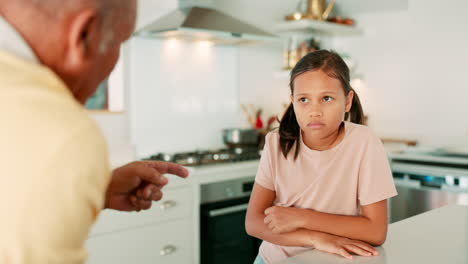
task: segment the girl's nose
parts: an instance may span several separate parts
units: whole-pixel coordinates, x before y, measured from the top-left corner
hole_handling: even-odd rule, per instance
[[[322,110],[319,104],[313,104],[309,105],[309,116],[312,117],[321,117],[322,115]]]
[[[322,112],[317,109],[313,109],[315,110],[310,111],[309,115],[311,116],[309,117],[320,117],[322,116]]]

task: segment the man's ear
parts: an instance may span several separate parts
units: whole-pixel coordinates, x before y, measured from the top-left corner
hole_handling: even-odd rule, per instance
[[[346,97],[346,101],[345,112],[349,112],[352,106],[352,103],[354,95],[354,91],[352,90],[351,90]]]
[[[90,9],[85,9],[80,11],[70,19],[68,30],[67,29],[68,34],[65,34],[66,52],[65,58],[67,66],[76,70],[86,65],[88,61],[98,50],[100,39],[100,29],[99,22],[97,18],[96,10]]]

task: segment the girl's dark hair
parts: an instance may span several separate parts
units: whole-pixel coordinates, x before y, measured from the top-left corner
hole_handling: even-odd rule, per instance
[[[342,58],[335,52],[326,50],[317,50],[319,51],[312,52],[303,57],[295,66],[291,71],[290,82],[291,95],[294,95],[294,82],[297,77],[302,74],[310,71],[321,70],[329,76],[340,81],[346,96],[353,90],[354,95],[350,112],[345,113],[345,119],[358,124],[364,124],[364,116],[361,104],[357,94],[350,85],[350,77],[348,67]],[[299,151],[299,146],[300,128],[298,124],[292,102],[287,109],[280,122],[279,130],[280,142],[280,147],[285,158],[294,145],[296,145],[295,150],[294,159],[297,158]]]

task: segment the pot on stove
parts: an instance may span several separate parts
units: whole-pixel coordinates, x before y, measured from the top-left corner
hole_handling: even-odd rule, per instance
[[[227,146],[231,148],[242,147],[249,147],[258,146],[259,136],[258,130],[254,129],[228,128],[230,129],[223,129],[222,133],[223,141]]]

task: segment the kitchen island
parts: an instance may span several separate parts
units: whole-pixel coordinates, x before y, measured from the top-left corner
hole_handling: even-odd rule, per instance
[[[391,224],[388,231],[387,239],[383,246],[377,248],[380,254],[379,256],[369,257],[353,256],[352,261],[339,256],[318,251],[319,250],[311,250],[277,263],[278,264],[320,264],[343,263],[389,264],[406,264],[421,263],[428,264],[437,263],[464,264],[468,263],[468,206],[455,205],[451,205],[437,209]]]

